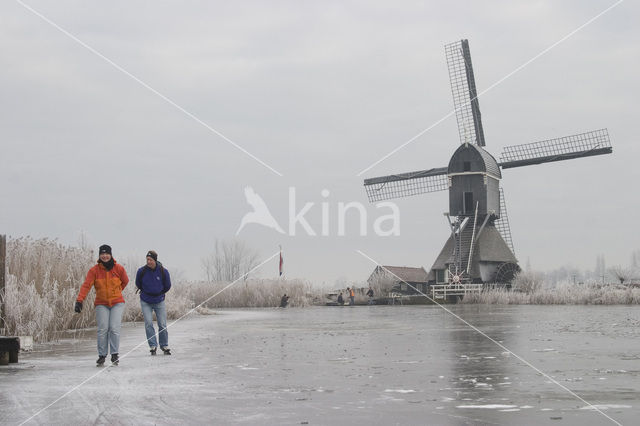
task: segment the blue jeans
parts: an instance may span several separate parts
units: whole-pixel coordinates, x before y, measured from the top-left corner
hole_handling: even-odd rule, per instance
[[[97,347],[99,356],[106,356],[109,352],[108,350],[110,346],[110,354],[118,353],[119,349],[120,332],[123,312],[124,308],[124,303],[119,303],[111,307],[103,305],[96,305],[97,337]]]
[[[148,343],[151,348],[157,347],[156,334],[153,323],[153,311],[155,311],[159,332],[158,330],[160,345],[161,348],[168,347],[168,333],[166,327],[167,314],[166,311],[165,302],[163,301],[153,304],[140,300],[142,313],[144,318],[146,335]]]

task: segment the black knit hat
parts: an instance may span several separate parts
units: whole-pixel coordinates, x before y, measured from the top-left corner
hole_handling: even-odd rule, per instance
[[[146,257],[150,257],[155,261],[157,261],[158,255],[154,250],[149,250],[146,256]]]
[[[108,254],[112,255],[112,250],[110,246],[105,244],[99,247],[99,254],[107,253]]]

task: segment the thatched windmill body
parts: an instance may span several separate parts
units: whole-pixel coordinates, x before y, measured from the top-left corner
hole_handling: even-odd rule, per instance
[[[468,41],[462,40],[445,46],[446,55],[460,139],[460,144],[451,157],[448,166],[420,171],[366,179],[364,183],[369,200],[373,202],[449,189],[449,210],[446,214],[451,230],[451,234],[429,272],[429,281],[433,283],[457,282],[490,282],[509,283],[520,269],[513,248],[503,193],[500,184],[503,169],[612,153],[608,132],[604,129],[548,140],[520,145],[505,147],[499,162],[485,149],[485,142]]]

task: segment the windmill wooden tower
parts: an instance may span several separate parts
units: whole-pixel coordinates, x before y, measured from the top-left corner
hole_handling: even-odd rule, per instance
[[[503,192],[500,187],[501,169],[518,167],[612,153],[608,132],[604,129],[527,144],[505,147],[499,162],[485,149],[485,142],[468,41],[463,40],[445,45],[445,50],[460,139],[460,144],[451,157],[448,166],[408,173],[365,179],[364,183],[369,200],[373,202],[449,189],[449,210],[446,214],[451,230],[451,234],[429,272],[429,283],[487,282],[509,283],[520,269],[513,249]]]

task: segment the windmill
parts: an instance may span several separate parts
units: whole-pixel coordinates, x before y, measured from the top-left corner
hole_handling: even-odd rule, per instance
[[[460,145],[453,154],[447,166],[414,172],[365,179],[364,184],[370,203],[449,189],[449,211],[445,213],[451,230],[451,234],[429,272],[429,283],[495,282],[509,284],[520,270],[514,251],[503,192],[500,187],[501,169],[511,168],[613,153],[607,130],[603,129],[537,142],[505,147],[498,162],[485,148],[485,142],[468,41],[462,40],[444,46],[445,50],[460,139]]]

